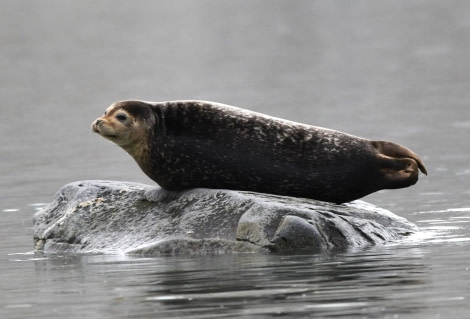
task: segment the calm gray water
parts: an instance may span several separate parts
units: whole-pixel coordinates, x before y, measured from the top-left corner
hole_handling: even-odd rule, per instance
[[[0,88],[1,100],[0,133],[0,318],[207,318],[234,317],[261,318],[274,317],[363,318],[468,318],[470,309],[470,147],[468,141],[470,126],[470,6],[464,1],[253,1],[24,1],[0,1]],[[143,258],[115,255],[36,255],[32,253],[32,216],[65,183],[85,179],[108,179],[151,183],[127,154],[114,145],[91,133],[90,124],[113,101],[132,98],[156,101],[176,99],[200,99],[218,101],[293,120],[331,128],[373,139],[386,139],[408,146],[422,156],[430,175],[409,189],[378,192],[363,199],[410,219],[422,229],[421,233],[406,241],[381,247],[312,255],[250,255]]]

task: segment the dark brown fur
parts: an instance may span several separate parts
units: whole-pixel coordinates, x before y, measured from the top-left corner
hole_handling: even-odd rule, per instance
[[[120,145],[133,156],[144,172],[162,187],[169,190],[180,190],[199,187],[241,190],[309,198],[338,203],[354,200],[381,189],[389,189],[406,187],[417,183],[419,170],[426,174],[426,169],[417,155],[404,147],[390,142],[372,141],[336,131],[292,122],[241,109],[210,102],[190,101],[180,101],[157,103],[150,103],[138,101],[122,101],[111,106],[109,111],[125,110],[144,130],[139,140],[144,146]],[[100,132],[96,121],[93,125],[95,131]]]

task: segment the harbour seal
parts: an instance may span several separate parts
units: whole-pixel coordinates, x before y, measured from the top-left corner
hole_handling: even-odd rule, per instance
[[[181,190],[200,187],[250,191],[308,198],[337,203],[349,202],[381,189],[393,189],[407,187],[416,183],[420,171],[427,175],[426,169],[418,155],[404,147],[387,141],[372,141],[337,131],[293,122],[235,107],[212,102],[198,101],[172,101],[164,102],[120,101],[111,105],[104,114],[92,123],[92,130],[120,146],[132,156],[146,175],[166,190]]]

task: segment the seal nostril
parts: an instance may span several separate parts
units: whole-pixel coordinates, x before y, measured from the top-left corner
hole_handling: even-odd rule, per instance
[[[95,120],[92,124],[92,126],[91,126],[93,131],[97,133],[99,132],[99,126],[103,121],[100,119]]]
[[[93,125],[95,127],[97,127],[104,122],[102,121],[104,120],[99,119],[95,120],[95,121]]]

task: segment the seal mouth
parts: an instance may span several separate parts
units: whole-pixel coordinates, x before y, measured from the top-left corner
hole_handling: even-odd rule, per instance
[[[108,134],[104,129],[103,131],[102,125],[103,121],[99,119],[96,120],[96,121],[92,123],[92,131],[100,135],[105,138],[112,139],[116,139],[118,136],[114,134]]]
[[[100,126],[102,122],[102,120],[98,119],[94,121],[91,126],[93,132],[98,133],[100,133]]]
[[[111,135],[104,134],[100,134],[104,137],[110,139],[116,139],[117,137],[117,135],[113,135],[109,134]]]
[[[99,129],[93,131],[97,133],[100,135],[105,138],[110,139],[116,139],[119,137],[116,135],[112,134],[108,134],[104,132],[99,130]]]

